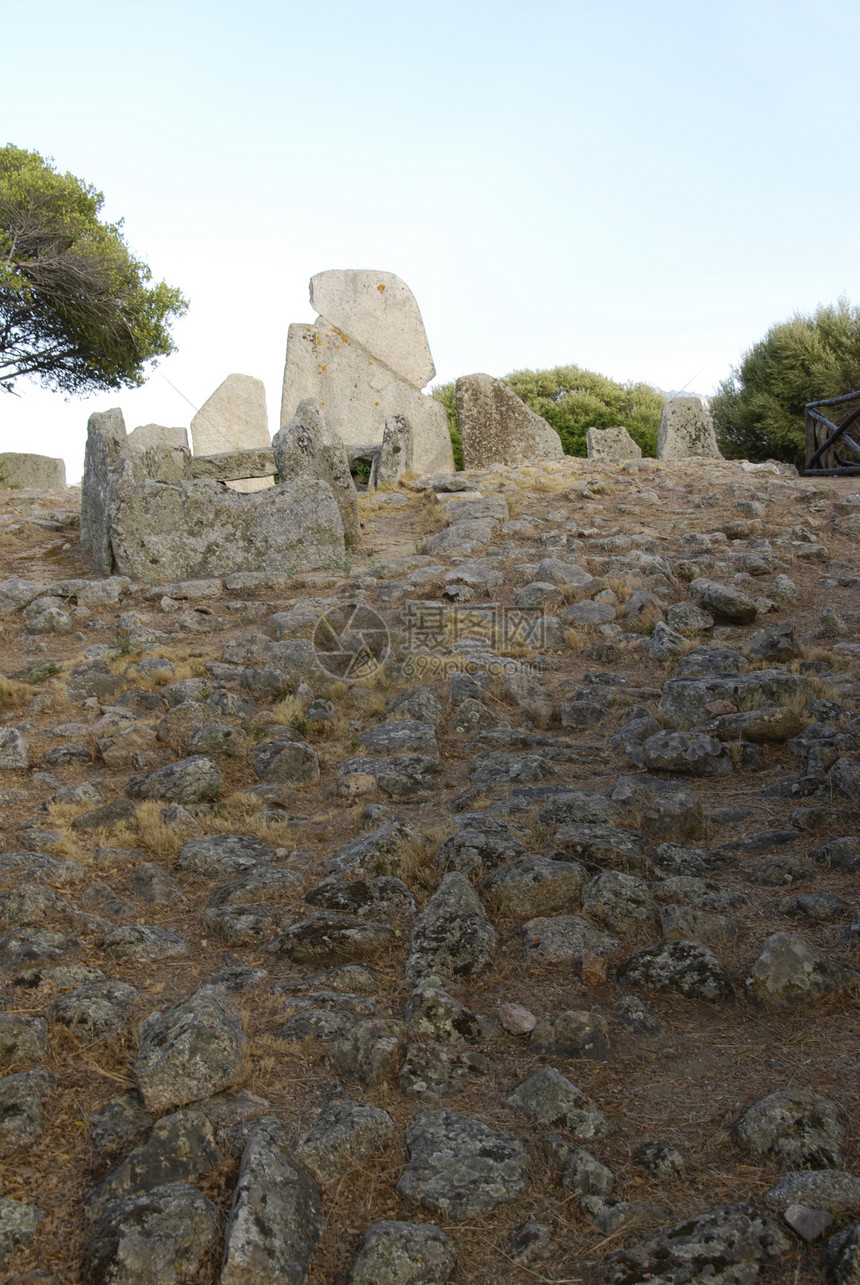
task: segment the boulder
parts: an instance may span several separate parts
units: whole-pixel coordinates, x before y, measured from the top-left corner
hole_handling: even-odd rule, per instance
[[[382,443],[378,451],[375,455],[369,481],[369,489],[374,490],[384,487],[395,487],[402,477],[413,470],[415,441],[413,429],[408,419],[402,413],[386,417]]]
[[[459,1113],[443,1110],[430,1110],[413,1118],[407,1132],[410,1160],[397,1185],[398,1194],[431,1209],[462,1220],[523,1194],[528,1178],[526,1149],[520,1141]]]
[[[66,485],[65,464],[63,459],[34,454],[13,452],[3,452],[0,456],[0,486],[31,489],[42,491],[59,490],[65,489]]]
[[[696,397],[676,397],[664,405],[658,433],[657,458],[663,460],[675,460],[699,457],[723,459],[717,444],[713,421],[709,413],[703,408],[701,400]]]
[[[587,457],[608,463],[642,458],[642,451],[624,426],[617,426],[612,428],[599,429],[594,427],[587,429],[586,436]]]
[[[534,412],[503,382],[485,374],[474,374],[458,378],[456,386],[457,411],[463,448],[464,465],[468,468],[483,468],[495,463],[518,465],[545,459],[562,459],[563,449],[558,433],[540,416]]]

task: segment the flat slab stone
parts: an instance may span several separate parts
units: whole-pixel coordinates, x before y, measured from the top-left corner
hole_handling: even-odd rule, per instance
[[[522,1143],[473,1119],[452,1111],[432,1110],[417,1115],[406,1132],[411,1160],[396,1186],[398,1193],[428,1208],[463,1220],[522,1194],[528,1183],[527,1153]]]

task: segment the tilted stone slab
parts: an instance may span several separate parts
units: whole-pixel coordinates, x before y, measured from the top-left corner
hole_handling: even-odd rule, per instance
[[[446,413],[442,404],[400,377],[360,345],[320,318],[315,324],[294,324],[289,327],[280,422],[287,423],[302,401],[310,397],[322,405],[328,425],[346,445],[379,446],[384,439],[386,418],[392,415],[403,415],[410,422],[414,433],[413,468],[419,474],[454,472],[454,460]]]
[[[297,479],[252,495],[240,495],[209,480],[172,483],[144,482],[122,497],[113,514],[111,542],[116,568],[133,579],[147,583],[228,575],[233,572],[268,568],[274,571],[296,571],[319,567],[333,557],[344,557],[343,524],[330,486],[312,479]]]
[[[458,378],[456,386],[456,404],[463,450],[465,468],[482,468],[494,463],[517,465],[544,459],[561,459],[564,453],[559,435],[543,418],[535,413],[504,383],[486,374],[474,374]]]
[[[436,374],[418,304],[408,286],[394,273],[371,270],[349,270],[335,269],[316,274],[310,281],[310,302],[320,315],[405,380],[419,389],[424,387]]]
[[[193,456],[191,463],[191,477],[195,479],[210,478],[216,480],[228,481],[247,478],[270,477],[277,471],[274,453],[271,448],[238,450],[205,456]]]
[[[130,458],[125,425],[121,409],[114,408],[105,412],[97,412],[89,417],[81,498],[80,543],[82,551],[91,558],[102,572],[109,575],[113,569],[113,555],[111,545],[111,521],[116,497],[120,489],[134,487],[134,468]]]

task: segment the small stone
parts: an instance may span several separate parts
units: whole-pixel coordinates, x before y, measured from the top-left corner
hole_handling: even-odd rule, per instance
[[[593,1101],[554,1067],[543,1067],[518,1086],[506,1099],[507,1103],[523,1111],[542,1125],[561,1126],[578,1138],[587,1139],[602,1136],[611,1130],[612,1124],[599,1110]]]
[[[299,1142],[295,1152],[319,1184],[323,1187],[346,1174],[352,1168],[357,1175],[364,1162],[381,1155],[394,1146],[398,1137],[398,1130],[388,1113],[381,1109],[346,1099],[339,1099],[326,1106],[316,1118],[310,1130]]]
[[[527,1009],[519,1005],[511,1003],[500,1003],[497,1007],[500,1023],[508,1033],[515,1035],[525,1035],[531,1032],[537,1024],[537,1017]]]
[[[833,1222],[833,1216],[826,1211],[799,1204],[792,1204],[783,1212],[784,1221],[807,1242],[820,1238]]]
[[[153,1013],[139,1026],[139,1046],[134,1072],[146,1109],[156,1112],[203,1098],[235,1084],[245,1073],[248,1041],[243,1029],[241,1014],[232,1001],[218,990],[204,988],[166,1011]]]
[[[26,1245],[36,1233],[45,1213],[37,1206],[0,1196],[0,1267],[8,1260],[18,1246]]]
[[[853,971],[825,954],[813,943],[800,934],[776,933],[767,939],[745,982],[747,996],[754,1003],[773,1010],[811,1007],[826,997],[845,989],[857,976]]]
[[[537,1024],[530,1037],[530,1050],[534,1053],[573,1059],[584,1058],[594,1061],[607,1061],[613,1053],[608,1023],[601,1015],[585,1011],[570,1010],[553,1019],[547,1019]]]

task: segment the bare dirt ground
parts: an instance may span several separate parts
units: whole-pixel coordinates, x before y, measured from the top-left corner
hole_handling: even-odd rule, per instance
[[[558,1061],[531,1054],[527,1039],[502,1032],[488,1050],[489,1066],[442,1105],[517,1136],[530,1150],[530,1181],[525,1194],[465,1223],[447,1221],[397,1194],[395,1185],[406,1164],[405,1127],[426,1105],[405,1094],[395,1079],[367,1089],[343,1080],[347,1095],[386,1109],[399,1127],[400,1142],[375,1160],[350,1167],[323,1191],[325,1232],[309,1268],[311,1285],[342,1285],[362,1231],[378,1218],[436,1221],[458,1246],[454,1285],[597,1282],[604,1257],[643,1236],[641,1227],[605,1236],[588,1223],[547,1157],[540,1129],[504,1100],[528,1075],[552,1060],[617,1126],[590,1148],[616,1174],[616,1196],[669,1209],[668,1222],[741,1199],[758,1203],[785,1167],[742,1151],[729,1127],[748,1106],[778,1089],[809,1087],[841,1103],[850,1122],[844,1169],[857,1171],[860,1013],[856,988],[809,1010],[767,1012],[743,998],[743,981],[768,935],[799,930],[852,968],[860,962],[843,931],[858,914],[857,876],[815,866],[807,882],[792,888],[749,884],[745,876],[774,856],[800,858],[833,836],[858,834],[858,800],[778,797],[767,787],[802,775],[802,764],[786,745],[765,745],[761,770],[683,782],[701,801],[707,828],[694,842],[708,851],[790,828],[795,809],[811,802],[837,810],[777,849],[735,854],[719,880],[747,898],[730,912],[741,932],[717,950],[737,987],[737,1002],[720,1006],[655,992],[644,995],[664,1030],[650,1039],[633,1035],[616,1018],[616,968],[635,950],[660,937],[657,929],[625,940],[603,979],[584,981],[577,967],[525,961],[520,917],[493,915],[500,946],[492,968],[452,990],[469,1007],[494,1018],[501,1002],[519,1003],[540,1018],[573,1009],[600,1012],[610,1023],[614,1047],[609,1061]],[[50,1019],[48,1068],[59,1080],[34,1146],[3,1161],[2,1195],[37,1205],[45,1215],[37,1236],[0,1270],[0,1280],[43,1285],[81,1281],[88,1234],[86,1195],[123,1156],[98,1157],[88,1127],[93,1111],[135,1087],[136,1021],[195,990],[228,962],[268,969],[267,981],[240,999],[253,1051],[243,1087],[261,1096],[297,1140],[331,1094],[335,1075],[319,1045],[298,1046],[283,1039],[284,997],[272,988],[312,974],[254,946],[226,944],[209,932],[204,918],[214,887],[174,869],[182,840],[141,804],[141,822],[110,831],[73,830],[70,823],[92,804],[48,804],[60,787],[95,784],[103,801],[121,800],[137,766],[110,768],[101,759],[47,766],[45,752],[74,740],[96,745],[102,714],[97,700],[69,702],[67,677],[90,646],[108,643],[113,674],[152,655],[173,659],[176,678],[206,675],[232,637],[307,599],[365,599],[401,636],[404,601],[386,601],[385,586],[408,577],[395,560],[412,557],[444,522],[442,510],[405,488],[402,502],[361,497],[365,548],[339,567],[295,577],[288,591],[245,591],[165,610],[139,586],[116,604],[78,610],[71,634],[33,635],[21,611],[1,616],[2,724],[21,727],[30,747],[29,768],[0,772],[1,852],[43,850],[84,864],[86,878],[54,891],[95,915],[105,886],[133,908],[115,920],[168,928],[189,943],[185,956],[144,963],[109,958],[90,934],[76,959],[136,987],[142,997],[133,1019],[121,1033],[97,1040]],[[613,570],[604,540],[626,535],[676,564],[690,554],[690,535],[724,533],[710,549],[717,561],[747,540],[768,539],[800,595],[750,626],[721,628],[719,645],[741,647],[757,626],[791,620],[808,658],[820,660],[821,694],[860,714],[860,655],[832,646],[860,641],[858,540],[832,526],[834,499],[860,491],[860,479],[790,480],[720,467],[646,465],[619,474],[582,460],[558,467],[490,471],[475,478],[482,495],[503,494],[522,532],[501,534],[479,555],[505,576],[492,600],[507,605],[535,574],[518,569],[553,553],[560,530],[582,543],[576,561],[613,586],[620,626],[635,577]],[[314,683],[315,695],[332,699],[338,722],[305,730],[322,766],[319,784],[285,788],[276,818],[245,792],[260,784],[248,759],[221,762],[226,784],[218,800],[190,808],[205,833],[254,833],[277,844],[282,865],[301,874],[305,891],[321,882],[320,861],[366,830],[363,808],[380,802],[425,838],[413,856],[410,885],[420,907],[441,879],[432,855],[452,827],[451,803],[467,788],[476,749],[449,731],[448,673],[427,671],[426,686],[445,702],[438,789],[428,798],[406,803],[374,793],[351,799],[338,792],[338,765],[358,752],[359,732],[384,720],[386,703],[412,681],[391,665],[366,683]],[[547,732],[578,753],[579,762],[556,762],[550,786],[606,793],[621,776],[640,772],[608,742],[638,705],[653,711],[674,664],[653,660],[638,637],[581,627],[547,654],[557,666],[539,675],[549,711],[542,727],[496,682],[485,699],[490,710],[526,732]],[[49,583],[98,575],[77,550],[76,491],[49,495],[0,491],[0,575]],[[607,669],[620,680],[618,705],[599,728],[560,728],[557,710],[588,673]],[[401,1019],[411,989],[402,969],[410,927],[404,925],[398,948],[375,960],[379,1013]],[[825,923],[799,923],[778,909],[788,892],[833,892],[846,900],[845,914]],[[794,1238],[791,1256],[766,1279],[815,1285],[825,1280],[823,1243]],[[0,974],[0,1012],[43,1016],[60,991],[49,983],[27,988]],[[687,1160],[683,1178],[657,1180],[635,1164],[633,1152],[648,1137],[676,1146]],[[143,860],[161,865],[178,883],[172,901],[147,905],[131,891],[132,870]],[[127,687],[147,695],[129,706],[129,720],[156,728],[168,707],[157,699],[161,680],[129,677]],[[549,1225],[551,1239],[544,1258],[515,1262],[513,1233],[529,1217]],[[234,1155],[199,1184],[227,1216],[239,1165]],[[233,719],[252,739],[263,734],[274,703],[259,700],[257,714]],[[531,852],[551,847],[536,807],[522,819]],[[822,608],[836,610],[847,631],[836,639],[820,637]],[[510,795],[511,786],[488,786],[467,807],[479,811]],[[309,913],[298,897],[282,907],[285,926]],[[135,627],[165,635],[147,647],[134,644]],[[442,578],[406,596],[437,599]],[[220,1249],[198,1280],[218,1281]],[[679,575],[664,603],[689,596]],[[766,595],[775,572],[756,579],[754,595]],[[600,643],[615,644],[610,660],[594,660]],[[136,851],[132,860],[99,851],[111,847]],[[160,763],[182,757],[162,745]],[[804,544],[824,551],[806,558]],[[458,560],[437,558],[446,571]]]

